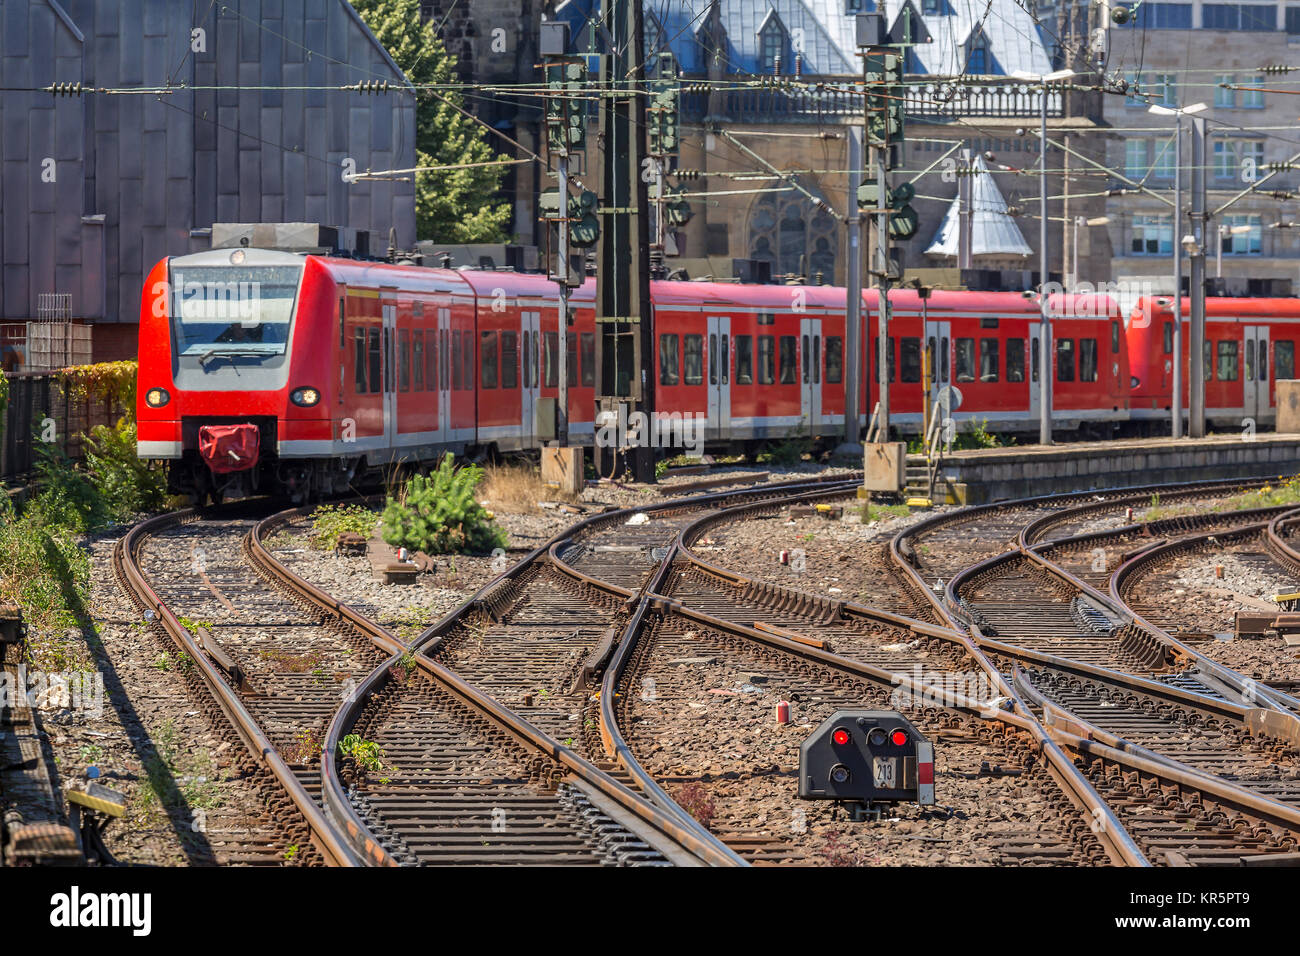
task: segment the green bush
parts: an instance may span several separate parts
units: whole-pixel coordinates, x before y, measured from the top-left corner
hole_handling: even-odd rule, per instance
[[[492,515],[481,506],[473,494],[484,473],[481,468],[471,465],[456,469],[449,453],[428,477],[413,476],[396,497],[388,496],[383,514],[382,538],[391,545],[436,554],[467,552],[486,552],[506,545],[506,534],[492,521]]]
[[[378,519],[373,511],[365,507],[357,505],[324,505],[315,509],[311,514],[312,530],[309,541],[316,550],[331,550],[335,545],[340,534],[347,532],[354,532],[368,539],[373,532]]]
[[[137,457],[137,436],[135,423],[122,417],[113,428],[103,425],[95,426],[87,438],[87,468],[92,483],[103,499],[107,510],[113,517],[124,519],[138,513],[161,509],[166,499],[166,477],[163,471],[150,468],[149,463]]]
[[[35,466],[36,486],[41,490],[28,502],[24,513],[32,518],[37,524],[78,534],[100,527],[108,520],[110,512],[103,495],[88,474],[79,470],[59,447],[47,443],[38,443]]]
[[[30,509],[20,517],[15,515],[7,495],[0,495],[0,602],[19,604],[29,628],[28,656],[39,666],[58,671],[76,661],[82,650],[68,644],[63,637],[65,629],[76,627],[88,597],[91,569],[89,556],[66,530],[48,526]]]

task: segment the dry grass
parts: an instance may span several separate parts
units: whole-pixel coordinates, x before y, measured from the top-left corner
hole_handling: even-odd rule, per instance
[[[485,476],[479,489],[479,500],[486,502],[486,507],[495,513],[536,514],[543,510],[537,504],[541,501],[573,501],[577,499],[543,483],[541,479],[539,466],[527,463],[503,463],[485,466]]]

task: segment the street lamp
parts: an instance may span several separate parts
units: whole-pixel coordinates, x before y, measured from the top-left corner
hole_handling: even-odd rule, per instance
[[[1171,436],[1175,439],[1182,438],[1182,383],[1183,379],[1181,291],[1182,281],[1182,247],[1190,237],[1185,237],[1182,244],[1172,242],[1174,263],[1173,324],[1173,396],[1171,408],[1172,420]],[[1191,115],[1204,111],[1208,106],[1201,102],[1178,108],[1171,108],[1156,104],[1149,107],[1149,113],[1159,116],[1173,115],[1175,119],[1174,168],[1174,208],[1172,219],[1171,237],[1178,236],[1181,230],[1182,204],[1182,118],[1185,113]]]
[[[1040,366],[1042,373],[1039,378],[1040,400],[1040,444],[1049,446],[1052,442],[1052,379],[1053,375],[1050,309],[1046,288],[1048,280],[1048,260],[1047,157],[1048,141],[1047,136],[1048,84],[1075,76],[1076,72],[1070,69],[1061,69],[1045,75],[1016,71],[1011,74],[1014,78],[1042,85],[1041,105],[1039,177],[1040,195],[1040,272],[1039,295],[1040,317]]]

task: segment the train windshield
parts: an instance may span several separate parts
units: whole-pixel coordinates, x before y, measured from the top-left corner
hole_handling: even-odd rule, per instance
[[[177,352],[185,356],[234,355],[257,356],[283,354],[286,348],[299,284],[303,269],[301,265],[278,266],[197,266],[172,269],[171,312]]]

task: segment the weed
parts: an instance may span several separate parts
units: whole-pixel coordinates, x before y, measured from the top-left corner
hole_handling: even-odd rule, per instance
[[[321,505],[311,513],[312,529],[308,539],[315,550],[328,551],[334,548],[340,534],[350,532],[358,534],[368,539],[373,532],[378,519],[373,511],[362,506],[345,504],[346,505]]]
[[[280,748],[281,757],[289,764],[308,765],[321,754],[323,739],[314,731],[303,730],[297,733],[292,744]]]
[[[704,827],[708,828],[716,815],[716,807],[714,802],[702,785],[697,782],[678,787],[672,795],[675,802],[695,819]]]
[[[366,740],[357,734],[348,734],[339,742],[339,750],[341,755],[352,759],[358,770],[363,774],[369,772],[381,773],[394,768],[383,763],[386,755],[378,743]]]
[[[80,758],[88,765],[95,765],[99,763],[105,755],[104,748],[97,744],[86,744],[81,747],[78,752]]]
[[[824,841],[818,851],[829,866],[842,867],[854,867],[867,865],[866,855],[846,842],[842,834],[838,831],[829,831],[825,836]]]

